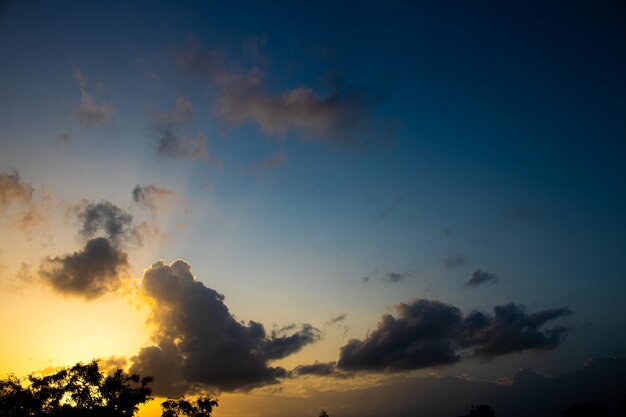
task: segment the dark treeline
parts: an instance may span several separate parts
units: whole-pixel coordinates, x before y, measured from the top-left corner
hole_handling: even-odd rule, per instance
[[[62,369],[51,375],[40,376],[32,374],[22,380],[13,376],[0,380],[0,417],[133,417],[141,405],[153,399],[152,391],[148,385],[154,381],[151,376],[141,377],[136,374],[128,374],[119,369],[107,376],[99,370],[98,364],[95,360],[87,364],[79,363],[70,368]],[[210,417],[214,408],[218,406],[218,401],[210,396],[201,396],[193,401],[182,398],[169,398],[161,404],[162,417]]]

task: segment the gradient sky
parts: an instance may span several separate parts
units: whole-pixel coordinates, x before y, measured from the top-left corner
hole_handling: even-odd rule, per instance
[[[181,370],[180,387],[163,395],[204,391],[220,394],[221,404],[216,416],[316,414],[325,407],[331,416],[367,415],[358,405],[366,390],[379,389],[379,407],[396,403],[394,384],[425,384],[397,415],[412,415],[422,409],[424,416],[441,396],[422,394],[445,382],[486,382],[489,390],[509,385],[519,369],[531,368],[545,377],[581,370],[590,358],[615,358],[626,354],[626,10],[621,2],[3,2],[0,5],[0,374],[22,374],[94,358],[116,361],[144,373],[157,372],[143,362],[138,365],[148,346],[165,352],[165,340],[177,350],[190,349],[202,359],[214,346],[206,339],[215,318],[233,320],[256,356],[260,370],[272,377],[232,385],[202,371]],[[186,261],[200,286],[179,279],[177,291],[151,288],[149,266],[162,259],[162,272],[178,259]],[[469,341],[457,330],[475,310],[487,321]],[[327,374],[297,372],[297,365],[325,364]],[[467,399],[445,404],[458,416],[474,401]],[[513,306],[511,322],[495,306]],[[249,320],[264,325],[265,336],[257,336]],[[211,297],[215,310],[204,310],[202,297]],[[174,292],[181,297],[170,305],[165,301]],[[141,414],[156,415],[154,403]],[[357,347],[357,354],[348,358],[348,347]]]

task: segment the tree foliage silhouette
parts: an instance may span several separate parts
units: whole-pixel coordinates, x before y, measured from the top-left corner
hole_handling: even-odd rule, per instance
[[[175,399],[169,398],[161,404],[162,410],[162,417],[177,417],[181,416],[192,417],[210,417],[214,407],[218,407],[218,400],[209,396],[202,396],[193,401],[189,401],[183,397],[180,399]]]
[[[53,374],[45,376],[30,375],[23,381],[13,376],[0,380],[0,417],[132,417],[138,409],[138,405],[153,399],[149,385],[153,380],[152,376],[141,378],[136,374],[127,374],[118,368],[112,375],[106,376],[100,372],[96,360],[87,364],[79,363],[70,368],[65,368]]]

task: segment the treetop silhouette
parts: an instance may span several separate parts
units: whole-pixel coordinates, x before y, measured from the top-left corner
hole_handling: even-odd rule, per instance
[[[152,399],[149,383],[153,381],[152,377],[141,377],[136,374],[126,374],[119,368],[111,375],[104,376],[99,370],[97,360],[87,364],[79,363],[70,368],[65,368],[53,374],[45,376],[30,375],[24,381],[12,376],[0,381],[0,417],[37,417],[52,416],[91,417],[130,417],[134,415],[139,405]]]

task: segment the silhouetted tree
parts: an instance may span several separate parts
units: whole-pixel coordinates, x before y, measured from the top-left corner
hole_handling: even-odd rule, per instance
[[[319,417],[329,417],[329,416],[325,410],[323,409],[322,409],[319,415]]]
[[[112,375],[106,376],[100,372],[96,360],[87,364],[79,363],[70,368],[66,368],[47,376],[30,375],[24,382],[13,376],[0,381],[0,417],[132,417],[138,409],[138,405],[153,399],[148,384],[153,381],[152,377],[141,378],[135,374],[127,374],[118,368]]]
[[[218,407],[218,400],[208,396],[202,396],[194,401],[189,401],[183,397],[180,399],[175,399],[169,398],[161,404],[162,410],[162,417],[177,417],[181,416],[192,417],[210,417],[214,407]]]

